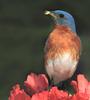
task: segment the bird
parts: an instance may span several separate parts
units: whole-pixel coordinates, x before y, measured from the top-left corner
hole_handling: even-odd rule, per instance
[[[66,11],[60,10],[48,11],[50,10],[46,11],[45,10],[45,15],[50,15],[54,22],[54,26],[53,29],[48,36],[48,37],[45,43],[44,52],[44,58],[45,68],[48,75],[51,81],[52,80],[53,80],[53,84],[58,84],[58,83],[66,80],[71,78],[72,77],[74,73],[77,68],[77,65],[79,61],[81,53],[81,41],[78,35],[77,36],[75,21],[73,16],[69,13]]]

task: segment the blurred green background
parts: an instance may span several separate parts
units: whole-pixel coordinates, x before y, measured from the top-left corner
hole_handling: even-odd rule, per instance
[[[90,0],[0,0],[0,100],[7,100],[11,88],[15,83],[19,83],[22,84],[26,77],[26,76],[29,72],[44,73],[45,71],[44,67],[43,54],[43,50],[47,36],[48,36],[49,32],[51,32],[53,28],[53,24],[52,19],[44,15],[44,11],[47,10],[61,9],[70,12],[74,17],[76,22],[77,32],[80,37],[82,41],[82,54],[79,65],[79,69],[81,73],[85,73],[86,77],[90,80],[90,21],[89,23],[90,17],[90,11],[89,13],[90,5]]]

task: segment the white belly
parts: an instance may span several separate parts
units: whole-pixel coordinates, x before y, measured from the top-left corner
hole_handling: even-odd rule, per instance
[[[71,53],[65,53],[61,55],[57,55],[59,56],[53,59],[47,59],[46,70],[50,78],[53,78],[54,82],[54,83],[58,83],[59,82],[67,79],[71,77],[75,71],[76,70],[76,66],[78,62],[77,61],[72,59]]]

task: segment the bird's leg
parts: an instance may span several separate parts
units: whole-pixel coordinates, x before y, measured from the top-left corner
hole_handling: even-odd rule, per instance
[[[50,81],[50,86],[49,84],[48,90],[50,90],[54,85],[53,77]]]
[[[48,90],[50,90],[52,87],[57,86],[57,88],[61,90],[61,89],[64,90],[65,90],[65,85],[63,80],[62,82],[55,84],[53,80],[53,78],[50,82],[50,86],[49,84]]]
[[[50,82],[50,85],[49,85],[47,90],[49,90],[53,87],[56,86],[58,89],[63,90],[67,90],[67,86],[68,86],[66,82],[64,81],[63,81],[59,83],[55,84],[53,78]]]
[[[70,86],[70,79],[60,82],[60,86],[59,84],[58,88],[64,90],[68,90]]]
[[[51,79],[50,86],[53,87],[54,85],[54,81],[55,80]]]
[[[59,83],[61,84],[57,84],[57,87],[60,89],[65,90],[65,85],[63,80],[62,82]]]

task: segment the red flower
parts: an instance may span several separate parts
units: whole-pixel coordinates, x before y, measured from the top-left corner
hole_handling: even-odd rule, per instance
[[[26,87],[27,92],[29,92],[31,94],[40,92],[48,88],[48,81],[45,75],[43,74],[35,75],[37,74],[32,73],[31,74],[27,76],[27,79],[24,83],[24,84]]]
[[[17,83],[13,88],[13,89],[10,93],[9,99],[7,100],[32,100],[29,98],[31,97],[27,95],[24,90],[20,90],[20,87]]]
[[[75,91],[78,92],[85,93],[88,86],[88,82],[86,78],[82,75],[78,75],[77,77],[77,81],[72,81],[71,84],[73,86]]]
[[[44,92],[37,93],[34,95],[33,95],[31,100],[49,100],[51,99],[48,99],[49,93],[49,91],[42,91]]]
[[[85,75],[81,75],[81,74],[77,76],[77,81],[72,81],[71,84],[74,88],[74,89],[76,92],[77,93],[73,95],[71,100],[90,100],[90,82],[88,82],[88,80],[83,76]]]
[[[49,99],[47,100],[67,100],[69,98],[68,93],[62,90],[58,90],[57,87],[52,87],[52,88],[49,93]]]
[[[22,89],[20,89],[20,86],[18,84],[14,86],[11,92],[10,93],[9,99],[7,100],[90,100],[90,82],[88,82],[86,78],[85,79],[84,75],[81,75],[81,74],[77,76],[77,81],[72,81],[71,84],[74,88],[75,92],[76,93],[72,95],[66,92],[67,91],[60,90],[56,87],[52,87],[50,90],[49,92],[49,90],[45,90],[48,86],[48,81],[45,75],[42,74],[38,75],[31,73],[32,74],[28,75],[27,79],[24,83],[26,87],[26,91]],[[28,92],[28,94],[27,94],[27,90]]]
[[[56,88],[58,87],[51,87],[53,88],[49,90],[51,91],[45,91],[38,93],[34,95],[33,95],[31,100],[67,100],[69,98],[68,93],[61,90],[61,91]]]
[[[90,100],[90,99],[86,93],[77,93],[73,95],[69,100]]]

